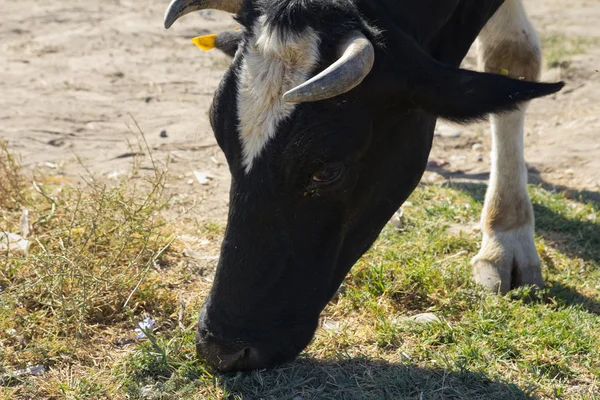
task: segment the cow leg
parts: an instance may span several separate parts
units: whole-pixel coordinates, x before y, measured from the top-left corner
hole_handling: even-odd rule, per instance
[[[541,264],[534,242],[534,217],[532,205],[526,189],[527,179],[527,170],[524,157],[524,120],[527,105],[523,104],[518,111],[491,117],[492,141],[491,173],[482,216],[482,227],[483,237],[481,249],[472,261],[474,277],[476,282],[496,292],[505,293],[513,288],[524,285],[532,285],[543,286]],[[491,73],[508,73],[511,77],[529,80],[538,80],[541,68],[541,46],[536,33],[526,15],[520,0],[507,0],[484,28],[477,40],[479,68]]]

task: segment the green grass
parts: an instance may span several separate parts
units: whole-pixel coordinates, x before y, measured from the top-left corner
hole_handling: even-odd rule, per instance
[[[556,68],[569,61],[572,56],[585,53],[589,47],[598,44],[600,40],[594,37],[568,36],[561,34],[549,34],[541,37],[542,47],[548,68]]]
[[[227,375],[215,374],[195,355],[194,323],[210,282],[190,271],[177,240],[170,241],[182,229],[159,218],[167,203],[160,189],[165,178],[160,175],[135,193],[122,185],[110,189],[95,182],[83,189],[56,183],[44,185],[43,194],[16,177],[2,187],[18,188],[5,191],[1,228],[16,231],[23,201],[28,205],[35,224],[35,242],[28,257],[0,257],[0,266],[0,374],[31,365],[44,364],[48,370],[42,377],[25,377],[0,386],[0,398],[261,399],[500,399],[549,398],[598,399],[600,391],[600,205],[583,194],[573,197],[530,186],[537,220],[537,247],[543,262],[547,288],[537,292],[524,287],[505,296],[490,295],[471,283],[469,259],[478,251],[479,234],[470,229],[479,219],[485,187],[481,185],[422,185],[414,192],[406,209],[403,232],[388,226],[370,251],[358,262],[345,281],[345,290],[322,313],[326,323],[297,361],[272,370]],[[148,339],[116,346],[118,339],[131,336],[136,323],[148,314],[158,321]],[[212,223],[194,234],[217,243],[224,228]],[[442,322],[421,324],[407,317],[424,312],[434,313]],[[74,238],[73,228],[86,227],[80,237]],[[141,281],[127,307],[123,302]],[[180,308],[179,297],[185,298],[186,308]]]
[[[536,397],[545,398],[598,398],[600,382],[600,237],[598,205],[581,199],[573,201],[536,187],[529,188],[538,216],[538,249],[544,260],[547,288],[537,293],[525,287],[502,297],[483,292],[471,283],[469,259],[477,251],[479,238],[472,234],[454,234],[456,224],[470,226],[478,220],[485,187],[481,185],[448,186],[422,186],[411,197],[412,206],[406,208],[405,230],[400,233],[387,227],[375,245],[354,268],[346,280],[344,293],[324,311],[324,319],[339,323],[333,331],[321,328],[310,346],[296,362],[274,370],[227,376],[210,374],[194,361],[193,332],[178,333],[163,339],[158,345],[169,350],[158,368],[151,344],[141,348],[126,361],[127,388],[132,398],[136,398],[142,388],[166,398],[294,399],[394,399],[405,398],[516,399]],[[421,312],[434,312],[443,322],[426,325],[416,323],[405,317]]]

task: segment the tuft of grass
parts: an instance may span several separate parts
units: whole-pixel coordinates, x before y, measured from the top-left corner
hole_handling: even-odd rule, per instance
[[[567,36],[563,34],[549,34],[541,37],[542,47],[548,68],[556,68],[565,64],[572,56],[585,53],[589,47],[598,43],[600,39],[593,37],[571,36]]]
[[[8,151],[6,144],[2,141],[0,141],[0,210],[12,210],[18,207],[22,190],[23,180],[21,174],[21,168],[18,159]]]
[[[161,280],[161,270],[168,264],[174,236],[160,215],[169,202],[164,193],[166,173],[159,173],[140,184],[130,181],[111,187],[89,176],[86,186],[75,186],[55,177],[35,176],[27,180],[21,175],[16,160],[5,152],[0,161],[0,171],[7,171],[0,194],[0,210],[0,236],[18,232],[30,242],[28,251],[8,250],[0,252],[0,378],[2,384],[19,388],[11,396],[26,398],[51,398],[79,392],[76,398],[96,398],[107,391],[105,383],[95,380],[93,370],[99,363],[107,363],[106,349],[111,347],[115,335],[127,336],[122,332],[147,313],[157,319],[168,320],[180,304],[165,282]],[[30,366],[44,366],[46,378],[12,378],[13,372]],[[85,370],[84,380],[47,379],[47,375],[59,371],[66,372],[72,369]],[[24,234],[23,222],[30,227]]]

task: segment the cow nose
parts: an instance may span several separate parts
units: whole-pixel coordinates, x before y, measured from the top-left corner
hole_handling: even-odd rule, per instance
[[[256,351],[250,347],[246,346],[233,344],[229,342],[219,340],[204,329],[199,329],[196,342],[197,353],[204,357],[206,361],[221,372],[227,372],[256,369],[256,361]]]
[[[229,372],[238,370],[243,369],[250,357],[250,348],[245,348],[237,352],[230,354],[227,352],[219,352],[218,347],[216,350],[213,348],[213,353],[210,358],[209,362],[213,365],[219,370],[223,372]]]

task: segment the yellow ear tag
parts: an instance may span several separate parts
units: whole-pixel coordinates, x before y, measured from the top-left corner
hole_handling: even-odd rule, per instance
[[[506,69],[501,69],[500,72],[501,75],[507,76],[509,75],[509,71]]]
[[[215,48],[215,40],[217,36],[217,34],[209,34],[211,35],[202,36],[193,38],[192,41],[196,46],[205,51],[211,50],[211,49]]]

